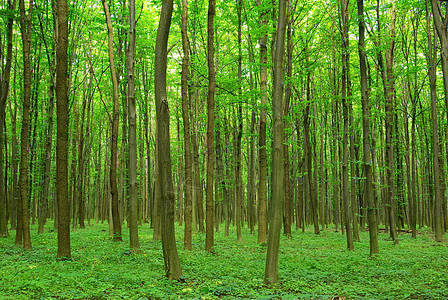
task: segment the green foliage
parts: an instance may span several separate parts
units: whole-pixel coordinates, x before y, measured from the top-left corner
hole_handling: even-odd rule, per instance
[[[223,232],[217,232],[215,252],[208,254],[203,250],[205,236],[201,233],[193,237],[193,252],[178,248],[185,281],[181,283],[167,281],[163,275],[163,259],[160,242],[152,241],[152,231],[147,224],[139,230],[143,250],[138,254],[127,252],[127,242],[117,243],[108,238],[107,224],[100,224],[72,232],[72,261],[55,261],[57,232],[49,231],[42,235],[36,235],[36,228],[32,227],[32,237],[35,247],[32,251],[26,251],[13,247],[14,233],[9,238],[0,240],[1,275],[0,298],[5,299],[227,299],[243,298],[256,299],[329,299],[336,296],[352,299],[441,299],[448,295],[448,279],[445,272],[448,267],[447,244],[435,244],[427,232],[414,239],[408,234],[400,235],[400,244],[395,246],[386,241],[387,234],[380,234],[380,255],[369,259],[368,232],[361,232],[361,242],[356,244],[355,251],[345,251],[345,236],[328,229],[317,236],[310,231],[293,233],[292,239],[282,238],[279,267],[280,283],[272,288],[262,285],[266,245],[257,245],[256,235],[250,235],[247,228],[243,229],[244,242],[237,242],[232,234],[225,238]],[[177,227],[178,244],[181,245],[182,227]],[[124,241],[128,238],[124,231]]]

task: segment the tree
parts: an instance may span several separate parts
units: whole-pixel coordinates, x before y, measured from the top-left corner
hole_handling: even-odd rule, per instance
[[[260,25],[263,30],[263,34],[259,40],[260,50],[260,66],[261,64],[260,77],[261,107],[260,114],[259,143],[259,172],[260,174],[258,196],[258,243],[261,244],[267,242],[267,224],[266,220],[267,216],[267,162],[266,139],[267,108],[266,110],[268,96],[267,91],[267,32],[266,34],[267,26],[267,17],[265,11],[260,11]],[[262,4],[260,0],[256,0],[257,6],[261,9]]]
[[[188,10],[188,0],[182,0],[182,24],[181,28],[183,53],[182,66],[182,77],[181,81],[182,97],[182,114],[184,129],[184,160],[185,168],[184,166],[185,178],[185,223],[184,246],[187,250],[192,250],[192,187],[193,182],[192,177],[192,162],[191,141],[189,112],[190,110],[190,99],[191,91],[189,85],[190,76],[189,71],[189,44],[187,32]]]
[[[349,1],[341,0],[340,12],[342,23],[341,27],[342,43],[342,81],[341,85],[343,113],[344,126],[343,133],[343,147],[342,176],[343,201],[344,207],[344,220],[346,231],[347,243],[347,247],[350,251],[354,249],[350,215],[351,215],[349,202],[350,198],[348,170],[349,165],[348,162],[348,145],[349,107],[347,94],[348,88],[349,45],[348,30],[348,9]]]
[[[67,0],[57,0],[57,26],[58,30],[56,48],[56,85],[57,127],[56,162],[57,166],[56,187],[57,193],[58,221],[58,245],[57,258],[62,260],[71,259],[70,232],[70,220],[68,194],[68,125],[69,121],[68,108],[67,77],[68,79],[68,57],[67,53],[68,45],[68,13]]]
[[[8,237],[7,220],[7,212],[6,205],[7,207],[6,186],[4,180],[4,142],[5,135],[3,131],[6,114],[6,101],[8,96],[10,83],[10,77],[12,57],[12,50],[13,46],[12,42],[13,34],[13,24],[14,20],[11,13],[7,19],[6,28],[6,39],[7,43],[6,56],[6,62],[4,65],[2,72],[2,76],[0,84],[0,123],[2,130],[0,130],[0,237]],[[7,5],[7,9],[11,11],[15,9],[15,0],[13,5],[12,0],[8,0]]]
[[[279,0],[278,28],[276,34],[276,41],[274,57],[273,89],[274,87],[272,102],[274,139],[272,153],[272,211],[268,238],[267,245],[268,243],[264,282],[266,284],[274,284],[278,282],[278,259],[279,253],[280,235],[282,223],[284,196],[284,176],[285,178],[283,161],[284,155],[284,148],[283,144],[284,140],[283,123],[283,61],[285,49],[286,13],[286,0]]]
[[[117,151],[118,137],[119,115],[119,101],[118,86],[113,47],[113,29],[107,0],[102,0],[103,7],[106,18],[106,20],[108,31],[108,47],[110,70],[113,87],[113,111],[111,123],[111,141],[110,150],[111,148],[110,178],[109,176],[111,190],[112,202],[113,235],[115,241],[122,241],[121,223],[119,213],[118,201],[117,172]]]
[[[138,213],[137,190],[137,143],[136,118],[135,89],[134,70],[135,40],[136,33],[135,24],[136,23],[135,16],[135,0],[130,0],[129,3],[130,23],[129,40],[129,47],[127,53],[127,71],[128,91],[129,127],[129,184],[130,182],[129,191],[129,208],[130,210],[129,217],[130,250],[138,251],[140,247],[138,235]]]
[[[207,165],[206,188],[206,240],[205,249],[208,253],[213,251],[214,243],[214,189],[213,185],[214,181],[214,167],[215,163],[214,142],[214,123],[215,119],[214,108],[215,82],[214,53],[214,27],[215,5],[216,0],[209,0],[207,27],[207,61],[209,74],[208,79],[207,113]]]
[[[29,3],[28,13],[26,13],[24,0],[19,0],[20,20],[20,25],[23,49],[23,79],[24,89],[22,115],[21,144],[21,157],[20,164],[19,187],[20,194],[19,197],[19,206],[21,210],[17,212],[19,216],[21,213],[21,232],[19,232],[20,226],[16,232],[16,246],[19,242],[18,238],[23,239],[23,249],[32,249],[30,234],[29,213],[28,182],[28,145],[30,110],[31,88],[31,64],[30,66],[32,27],[32,22],[33,4]]]
[[[155,67],[154,69],[156,110],[158,155],[159,177],[159,187],[161,194],[161,216],[162,244],[165,267],[165,273],[168,279],[173,280],[180,280],[182,275],[176,244],[174,226],[174,188],[172,180],[169,123],[170,123],[168,102],[166,88],[167,50],[167,46],[173,7],[173,0],[163,0],[159,24],[157,34],[155,52]]]
[[[432,155],[433,161],[434,199],[434,227],[436,241],[441,243],[443,234],[442,227],[442,205],[441,184],[440,180],[441,174],[441,170],[439,162],[439,135],[437,111],[436,79],[437,49],[436,40],[432,43],[432,32],[429,20],[429,13],[427,8],[427,25],[428,47],[428,57],[430,81],[431,113],[431,117],[432,141],[433,151]],[[442,56],[445,55],[443,49],[442,51]],[[439,39],[441,36],[439,33]]]
[[[370,246],[370,256],[379,253],[378,240],[378,229],[375,206],[374,199],[372,164],[370,144],[370,119],[369,96],[367,86],[367,73],[365,47],[365,31],[364,8],[363,0],[357,0],[358,12],[359,40],[358,38],[358,51],[360,62],[360,80],[362,108],[363,130],[364,169],[365,171],[364,194],[368,206],[367,208],[369,228]]]

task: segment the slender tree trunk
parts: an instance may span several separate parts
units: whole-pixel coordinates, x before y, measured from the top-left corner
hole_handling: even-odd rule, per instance
[[[6,62],[2,71],[2,76],[0,84],[0,122],[2,130],[0,130],[0,237],[6,237],[9,235],[7,225],[8,218],[7,217],[7,208],[6,185],[4,181],[3,171],[5,163],[3,152],[5,135],[3,130],[6,116],[6,102],[9,92],[10,76],[12,57],[13,24],[14,20],[12,16],[7,19],[6,28]],[[13,5],[12,0],[8,0],[7,5],[8,10],[15,10],[15,0]],[[14,219],[11,220],[13,223]]]
[[[260,77],[261,107],[260,114],[259,142],[258,147],[259,145],[259,176],[258,199],[258,243],[261,244],[267,241],[267,166],[266,137],[267,109],[266,111],[268,94],[267,89],[267,32],[263,32],[263,34],[259,41],[260,51],[260,66],[261,64]],[[262,11],[260,15],[260,28],[267,28],[267,16],[266,11]],[[256,0],[257,7],[261,6],[261,0]]]
[[[24,0],[19,0],[20,20],[20,25],[23,47],[23,76],[24,90],[22,116],[21,143],[21,157],[20,164],[19,187],[20,194],[19,197],[19,206],[21,206],[22,222],[22,232],[23,248],[28,250],[32,248],[30,234],[29,213],[28,204],[29,206],[28,183],[28,147],[29,123],[31,91],[31,78],[32,72],[30,64],[31,59],[30,56],[32,29],[31,25],[33,9],[33,4],[30,2],[28,13],[26,13]]]
[[[184,129],[184,140],[185,186],[185,216],[184,247],[188,250],[192,250],[192,187],[193,182],[192,177],[192,156],[191,145],[190,122],[189,114],[190,112],[190,100],[191,90],[189,86],[190,75],[189,72],[189,44],[187,32],[188,12],[188,0],[182,0],[182,24],[181,28],[183,52],[181,85],[182,93],[182,114]]]
[[[434,228],[436,241],[441,243],[443,234],[442,227],[442,201],[440,177],[439,152],[438,124],[437,113],[436,77],[437,63],[436,57],[437,49],[436,41],[434,36],[434,43],[432,43],[432,37],[431,32],[432,32],[429,20],[429,12],[427,8],[427,18],[428,50],[428,55],[430,79],[431,107],[431,117],[432,121],[431,125],[432,133],[432,140],[433,152],[432,156],[433,160],[434,200],[434,205],[433,209],[434,213],[434,220],[433,224]],[[425,5],[428,5],[427,1]]]
[[[117,152],[118,136],[119,114],[119,101],[118,86],[113,47],[113,29],[107,0],[102,0],[108,31],[108,44],[109,60],[112,83],[113,83],[113,113],[111,123],[111,154],[110,177],[109,176],[111,190],[112,204],[112,213],[114,237],[113,237],[115,241],[122,241],[121,224],[119,213],[117,178]]]
[[[207,36],[207,45],[208,53],[207,57],[209,76],[207,107],[207,166],[206,189],[206,239],[205,250],[209,253],[213,251],[214,243],[214,232],[213,228],[214,224],[214,201],[213,190],[215,157],[214,148],[214,105],[215,83],[214,50],[214,27],[215,5],[215,0],[209,0],[207,28],[208,35]]]
[[[348,173],[349,164],[348,161],[348,138],[349,116],[349,106],[347,97],[348,83],[349,50],[348,27],[348,9],[349,1],[341,0],[340,15],[341,13],[342,27],[342,85],[341,89],[342,95],[343,121],[343,144],[342,157],[343,155],[342,164],[342,186],[343,194],[344,216],[344,220],[346,232],[347,246],[348,250],[354,250],[353,237],[351,223],[350,200],[349,180]]]
[[[130,249],[133,251],[139,251],[140,246],[138,234],[138,207],[137,196],[138,192],[137,183],[137,147],[136,112],[135,89],[134,72],[135,64],[134,60],[136,31],[135,26],[135,0],[129,0],[130,27],[129,34],[129,47],[127,51],[127,71],[128,93],[128,105],[129,114],[128,118],[129,126],[129,166],[128,170],[129,186],[129,220],[128,218],[130,241]]]
[[[396,14],[395,5],[393,2],[392,10],[390,34],[391,32],[391,39],[388,51],[387,70],[387,88],[385,112],[386,114],[385,126],[386,132],[385,155],[387,187],[386,196],[386,202],[388,205],[388,213],[390,229],[390,236],[394,241],[395,244],[399,243],[396,228],[396,217],[394,185],[394,169],[393,137],[394,109],[394,96],[395,92],[394,85],[394,76],[393,71],[394,65],[395,35],[395,24]]]
[[[242,4],[242,0],[238,0],[237,8],[238,20],[238,92],[240,98],[237,107],[237,116],[238,123],[236,136],[236,170],[235,174],[236,180],[236,195],[235,202],[237,238],[238,241],[242,241],[242,236],[241,229],[243,220],[242,213],[244,200],[243,196],[242,181],[242,141],[243,121],[241,101],[242,91],[241,87],[242,77],[242,57],[241,34],[241,29],[242,23],[241,16]]]
[[[359,24],[359,29],[358,50],[360,62],[361,88],[361,95],[363,119],[363,138],[364,160],[365,179],[364,186],[364,193],[368,207],[367,210],[369,227],[370,249],[370,256],[372,256],[379,253],[378,240],[378,228],[375,210],[373,182],[372,165],[370,143],[370,119],[369,96],[367,86],[366,53],[365,55],[365,32],[364,9],[364,5],[363,0],[357,0]]]
[[[272,210],[269,233],[264,282],[266,284],[274,284],[278,282],[278,263],[280,239],[280,235],[282,224],[283,206],[285,199],[284,186],[285,182],[284,165],[283,161],[284,155],[284,151],[283,100],[283,63],[285,48],[286,14],[286,0],[279,0],[278,28],[276,34],[276,45],[273,59],[274,63],[272,108],[273,112],[273,125],[274,137],[272,155],[273,159],[272,164]]]
[[[68,181],[68,126],[69,122],[68,107],[67,83],[68,75],[68,57],[67,53],[68,43],[68,9],[67,0],[57,0],[57,22],[58,30],[56,54],[56,84],[57,128],[56,161],[57,174],[56,179],[57,188],[58,244],[57,258],[62,260],[71,259],[70,234],[70,223]]]
[[[169,122],[170,123],[168,103],[166,88],[167,47],[169,32],[173,7],[173,0],[164,0],[162,6],[157,34],[155,52],[155,99],[156,99],[158,154],[159,178],[159,186],[161,193],[161,215],[162,247],[165,265],[165,274],[168,279],[173,280],[180,280],[182,275],[176,244],[174,226],[174,188],[172,180],[172,166],[171,159]]]

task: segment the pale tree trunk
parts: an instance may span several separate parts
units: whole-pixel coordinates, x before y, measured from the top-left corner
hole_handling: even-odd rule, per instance
[[[130,249],[133,251],[139,251],[140,245],[138,235],[138,207],[137,196],[138,192],[137,187],[137,148],[136,125],[136,109],[134,72],[135,64],[134,60],[135,50],[135,39],[136,35],[135,22],[136,24],[135,15],[135,0],[129,0],[130,27],[129,36],[129,47],[127,53],[127,71],[128,93],[128,106],[129,114],[128,118],[129,126],[129,177],[129,217],[128,221],[129,225],[130,245]]]
[[[185,218],[184,241],[184,247],[188,250],[192,250],[192,182],[192,156],[191,145],[190,122],[189,114],[190,110],[190,101],[191,89],[189,86],[189,44],[187,32],[188,10],[188,0],[182,0],[182,24],[181,28],[183,53],[181,87],[182,91],[182,114],[184,129],[184,139],[185,187]]]
[[[437,55],[437,47],[435,37],[434,38],[434,43],[432,43],[432,32],[429,20],[429,13],[427,8],[427,24],[428,46],[428,56],[430,79],[431,107],[431,117],[432,121],[431,125],[432,133],[432,140],[433,152],[432,156],[433,160],[434,200],[434,208],[433,206],[434,215],[433,228],[435,232],[435,238],[437,242],[441,242],[443,234],[442,227],[442,201],[440,177],[439,152],[438,127],[437,114],[436,76],[437,64],[436,53]]]
[[[12,52],[13,24],[14,20],[11,15],[7,20],[6,27],[6,39],[7,43],[6,58],[6,62],[2,71],[2,76],[0,84],[0,133],[0,237],[8,237],[7,218],[7,208],[6,185],[4,181],[4,164],[5,164],[3,151],[5,135],[3,131],[6,114],[6,101],[8,97],[9,90],[10,76],[12,57]],[[15,9],[15,0],[13,5],[12,0],[8,0],[7,5],[8,10],[12,10]]]
[[[267,253],[265,271],[264,283],[270,285],[278,282],[278,264],[280,240],[280,234],[282,225],[283,207],[285,195],[284,186],[285,183],[284,164],[283,160],[284,156],[284,144],[283,107],[283,62],[285,50],[286,12],[286,0],[279,0],[278,26],[276,34],[276,41],[275,50],[273,58],[274,65],[272,109],[273,113],[273,131],[274,135],[273,139],[272,168],[272,209],[268,239],[267,244]]]
[[[206,239],[205,250],[209,253],[213,251],[214,243],[214,232],[213,228],[214,224],[214,201],[213,190],[215,157],[214,148],[214,105],[215,83],[214,52],[214,27],[215,5],[215,0],[209,0],[207,28],[207,45],[208,53],[207,57],[209,76],[207,106],[207,166],[206,189]]]
[[[112,202],[113,236],[115,241],[122,241],[121,223],[119,213],[117,178],[117,152],[118,136],[119,114],[119,94],[114,55],[113,46],[113,29],[107,0],[102,0],[108,31],[108,46],[110,70],[113,87],[113,111],[111,123],[111,151],[110,178],[109,176],[111,191]]]
[[[156,117],[157,127],[158,153],[159,179],[158,185],[161,192],[161,221],[162,245],[165,267],[165,275],[170,280],[180,280],[182,275],[176,244],[174,225],[174,188],[172,178],[172,166],[171,159],[169,122],[170,123],[168,103],[166,88],[167,47],[170,26],[173,7],[173,0],[164,0],[162,6],[157,34],[155,50],[155,82]]]
[[[342,81],[341,85],[343,116],[343,127],[342,174],[343,206],[344,204],[344,220],[346,232],[347,246],[348,250],[354,250],[353,237],[351,223],[350,200],[349,180],[348,173],[349,164],[348,161],[348,138],[349,116],[349,106],[347,97],[348,83],[349,50],[348,23],[348,9],[349,1],[341,0],[340,12],[342,23],[342,28],[341,32],[342,38]]]
[[[67,52],[68,44],[68,9],[67,0],[57,0],[57,27],[58,29],[56,55],[56,89],[57,123],[56,165],[57,163],[56,180],[57,187],[58,243],[57,259],[71,259],[70,234],[70,222],[68,190],[68,123],[69,119],[68,110],[68,97],[67,90],[68,68],[67,64],[68,60]]]
[[[19,206],[21,206],[22,222],[22,231],[21,235],[24,249],[32,249],[31,245],[28,203],[29,202],[28,187],[28,149],[29,123],[31,91],[31,78],[32,72],[30,64],[31,59],[30,57],[32,29],[32,20],[33,6],[30,2],[28,13],[26,13],[24,0],[19,0],[20,20],[20,25],[23,47],[23,78],[24,90],[22,116],[21,143],[21,157],[20,164],[19,187]],[[18,243],[17,236],[21,236],[17,233],[16,240],[16,246]],[[1,124],[1,128],[3,128],[3,124]]]
[[[259,143],[259,177],[258,200],[258,243],[261,244],[267,242],[267,164],[266,141],[266,136],[267,110],[266,110],[268,94],[267,87],[267,32],[264,32],[259,41],[260,51],[260,66],[261,64],[260,77],[261,107],[260,114]],[[266,11],[262,11],[260,15],[260,24],[261,28],[267,28],[267,15]],[[256,0],[257,7],[261,7],[261,0]]]
[[[369,96],[367,86],[367,73],[365,47],[365,32],[364,9],[363,0],[357,0],[359,24],[359,29],[358,50],[360,62],[361,90],[361,95],[363,119],[363,138],[364,160],[365,179],[364,188],[364,193],[368,207],[367,210],[369,227],[370,249],[370,257],[378,253],[379,253],[378,240],[378,227],[375,209],[374,196],[373,182],[372,165],[370,143],[370,119]]]

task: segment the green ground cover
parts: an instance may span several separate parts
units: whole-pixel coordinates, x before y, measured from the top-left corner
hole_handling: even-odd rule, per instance
[[[387,240],[388,234],[379,234],[380,255],[369,259],[368,232],[361,232],[361,242],[355,244],[355,251],[347,252],[345,236],[330,229],[324,230],[317,236],[310,230],[304,233],[294,231],[291,240],[282,236],[279,269],[280,283],[271,289],[262,284],[264,273],[266,246],[257,244],[257,235],[250,235],[247,228],[242,229],[244,242],[237,242],[234,227],[229,237],[224,237],[223,229],[215,235],[215,253],[209,255],[204,251],[205,235],[196,233],[193,238],[193,251],[184,251],[182,228],[177,226],[178,247],[185,283],[168,282],[164,277],[161,243],[152,240],[152,231],[147,224],[140,227],[139,232],[142,251],[138,254],[129,254],[127,230],[124,230],[124,242],[118,243],[108,239],[108,224],[97,224],[72,231],[71,237],[73,261],[56,262],[57,235],[49,224],[44,235],[37,235],[37,227],[32,226],[33,251],[24,251],[13,246],[15,232],[11,230],[9,238],[0,239],[0,299],[227,299],[243,298],[254,299],[448,299],[448,247],[446,243],[436,244],[429,233],[424,231],[414,241],[409,234],[400,234],[400,244],[396,246]]]

